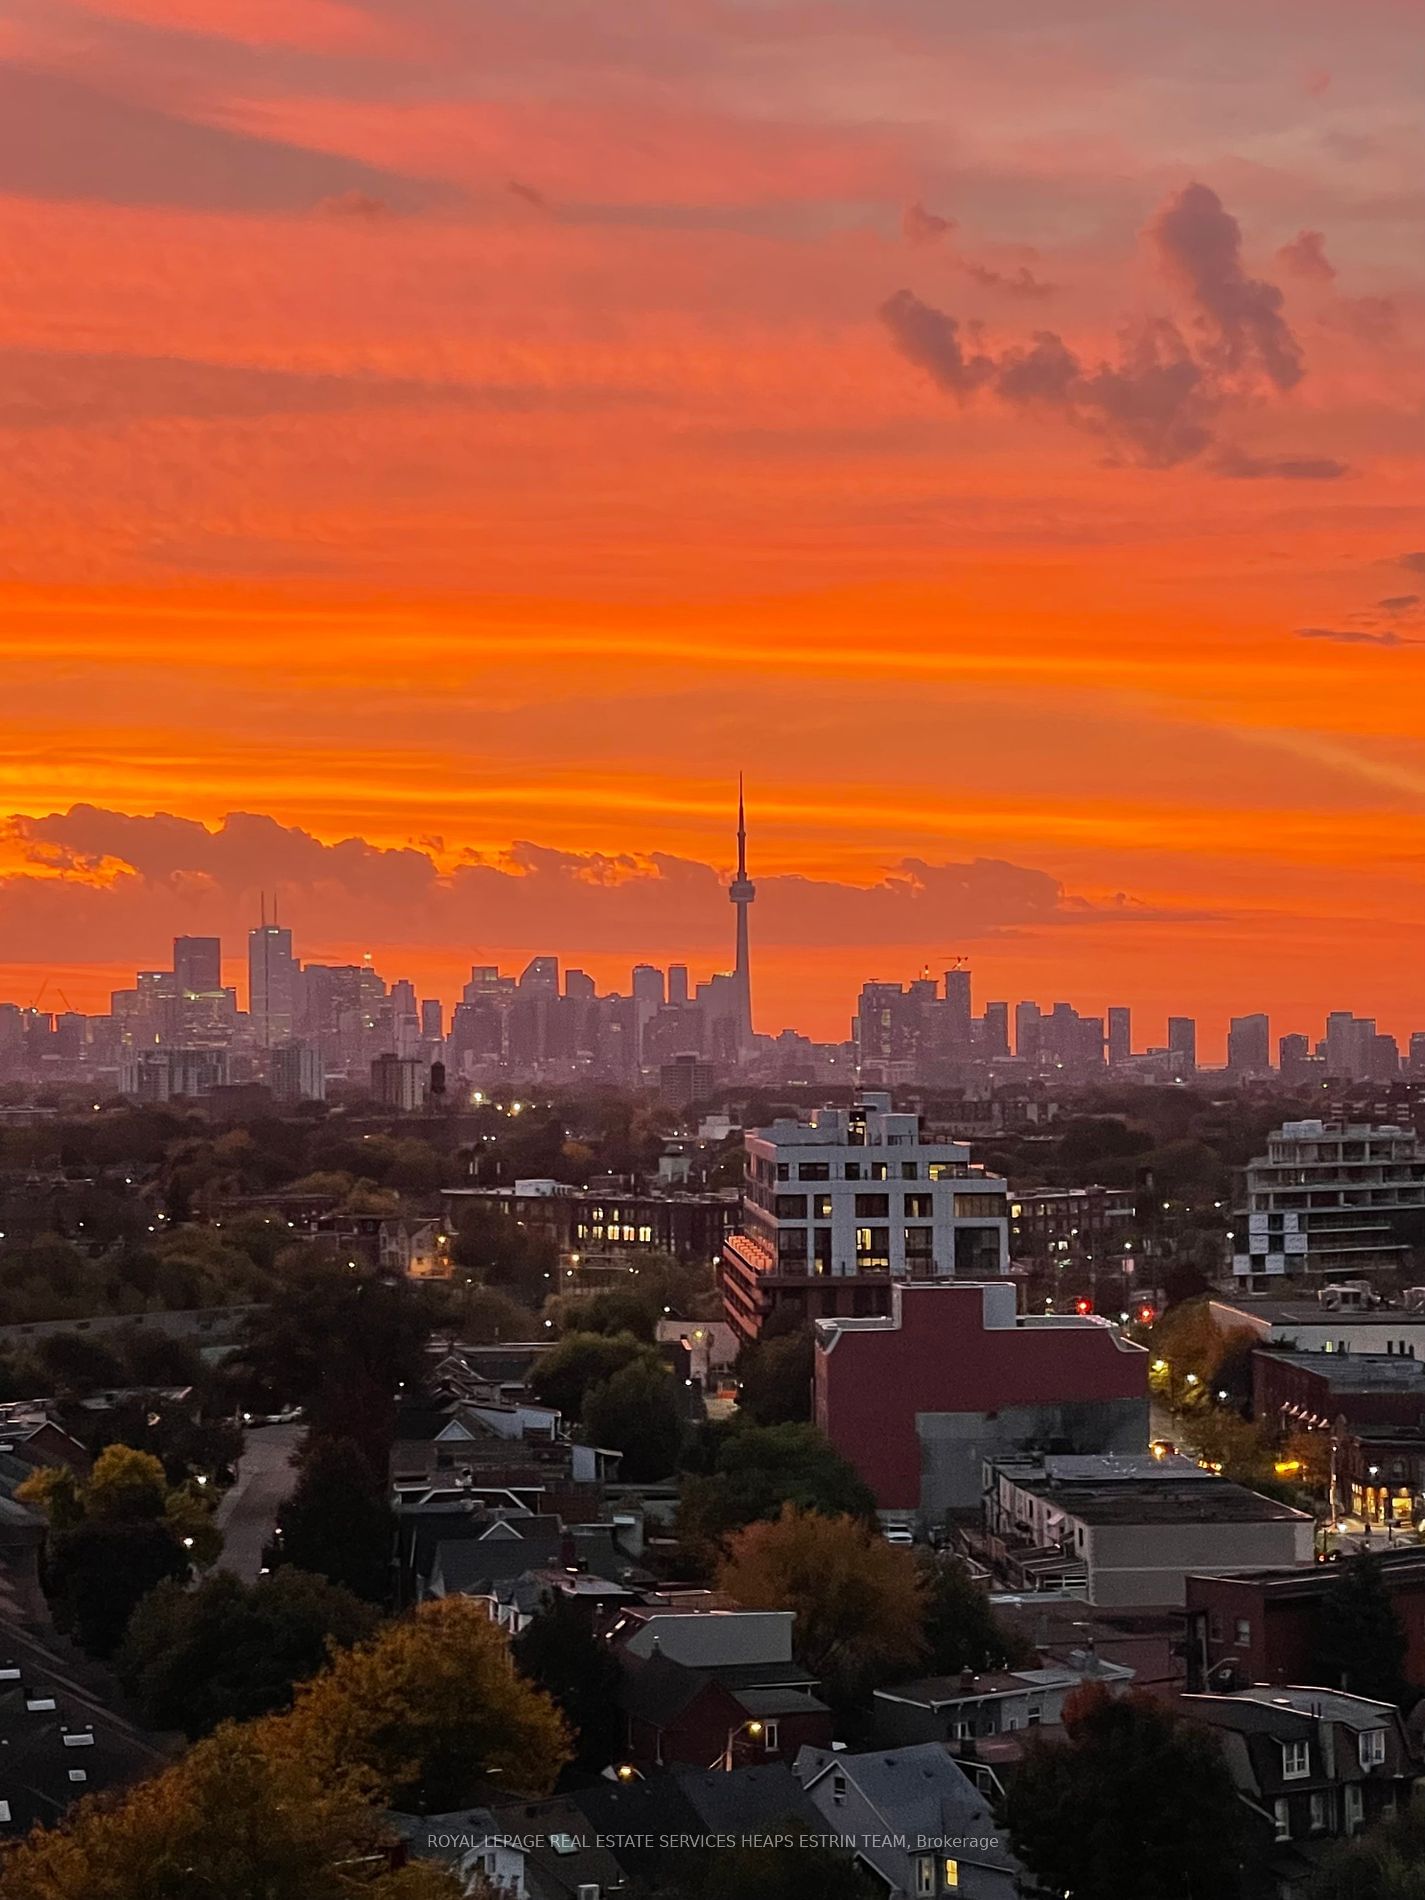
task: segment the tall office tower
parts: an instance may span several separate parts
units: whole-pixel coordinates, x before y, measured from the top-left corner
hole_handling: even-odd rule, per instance
[[[248,932],[248,1008],[254,1034],[260,1048],[268,1049],[292,1036],[296,1009],[296,964],[293,956],[291,930],[266,921],[264,902],[262,922]]]
[[[1003,1001],[995,1001],[987,1004],[982,1018],[981,1045],[980,1053],[988,1060],[992,1061],[1007,1058],[1010,1054],[1009,1027],[1009,1004]]]
[[[729,896],[737,911],[734,977],[736,1022],[735,1033],[739,1057],[749,1052],[753,1038],[748,917],[748,910],[756,895],[755,886],[748,877],[746,863],[746,833],[742,775],[739,775],[738,820],[738,872],[729,887]]]
[[[1197,1028],[1195,1019],[1184,1017],[1168,1017],[1167,1022],[1167,1042],[1169,1053],[1181,1058],[1181,1069],[1184,1074],[1194,1074],[1197,1064]]]
[[[1116,1066],[1131,1059],[1132,1047],[1131,1008],[1123,1006],[1114,1006],[1109,1008],[1107,1015],[1107,1059],[1110,1066]]]
[[[438,1041],[444,1038],[444,1015],[442,1002],[438,999],[423,999],[420,1004],[420,1020],[422,1037],[429,1041]]]
[[[645,1004],[655,1008],[663,1006],[665,998],[664,972],[655,966],[639,964],[633,967],[631,974],[631,995],[635,1003]]]
[[[1312,1056],[1309,1036],[1301,1033],[1292,1033],[1280,1037],[1278,1046],[1279,1070],[1283,1083],[1295,1084],[1303,1080],[1308,1072]]]
[[[1022,1001],[1015,1005],[1015,1053],[1018,1058],[1036,1062],[1040,1056],[1042,1015],[1038,1003],[1031,1001]]]
[[[1410,1035],[1407,1063],[1409,1073],[1414,1076],[1425,1075],[1425,1032],[1417,1031]]]
[[[1270,1071],[1270,1029],[1268,1016],[1264,1013],[1231,1018],[1227,1046],[1227,1068],[1237,1074],[1264,1075]]]
[[[683,964],[673,964],[668,967],[667,978],[667,1001],[669,1005],[686,1006],[690,999],[689,976],[688,967]]]
[[[221,940],[216,937],[179,936],[174,938],[173,955],[173,971],[176,989],[180,995],[214,994],[222,989],[221,960]]]
[[[947,1054],[954,1058],[964,1058],[970,1051],[972,1031],[972,971],[961,963],[944,971],[944,1033],[940,1040]]]
[[[557,996],[559,992],[559,962],[557,957],[543,956],[532,958],[519,978],[518,990],[525,995]]]

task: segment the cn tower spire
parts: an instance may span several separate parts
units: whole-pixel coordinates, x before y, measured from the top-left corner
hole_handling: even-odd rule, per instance
[[[738,784],[737,873],[729,888],[729,897],[737,909],[735,979],[737,1012],[736,1034],[739,1055],[750,1054],[754,1034],[752,1024],[748,910],[756,895],[756,888],[747,875],[745,810],[743,776],[740,771]]]

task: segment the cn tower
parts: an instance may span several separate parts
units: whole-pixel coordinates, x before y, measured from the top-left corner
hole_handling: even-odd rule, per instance
[[[737,908],[735,980],[737,1004],[737,1042],[739,1055],[750,1052],[753,1039],[751,1000],[748,910],[756,895],[756,887],[747,875],[746,856],[746,833],[742,774],[739,773],[738,814],[738,859],[737,872],[729,887],[729,898]]]

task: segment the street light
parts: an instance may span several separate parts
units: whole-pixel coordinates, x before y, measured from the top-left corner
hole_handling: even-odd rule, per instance
[[[761,1738],[764,1732],[764,1725],[761,1720],[754,1718],[729,1729],[725,1748],[719,1762],[711,1765],[720,1767],[729,1772],[735,1767],[734,1751],[737,1738],[744,1733],[754,1740]]]

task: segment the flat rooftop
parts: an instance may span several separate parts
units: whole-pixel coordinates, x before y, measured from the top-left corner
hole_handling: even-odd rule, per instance
[[[1204,1483],[1187,1485],[1180,1479],[1121,1480],[1104,1484],[1024,1478],[1016,1480],[1026,1492],[1087,1524],[1104,1526],[1170,1523],[1309,1522],[1307,1514],[1225,1479],[1204,1472]]]
[[[1329,1384],[1332,1389],[1351,1392],[1390,1391],[1425,1392],[1425,1362],[1402,1354],[1294,1352],[1287,1348],[1257,1348],[1262,1359],[1300,1367]]]
[[[1209,1303],[1226,1313],[1239,1314],[1245,1320],[1270,1326],[1330,1326],[1334,1328],[1389,1325],[1425,1329],[1425,1310],[1415,1311],[1399,1307],[1381,1306],[1371,1310],[1339,1309],[1328,1308],[1315,1299],[1275,1299],[1219,1294],[1213,1294]]]

